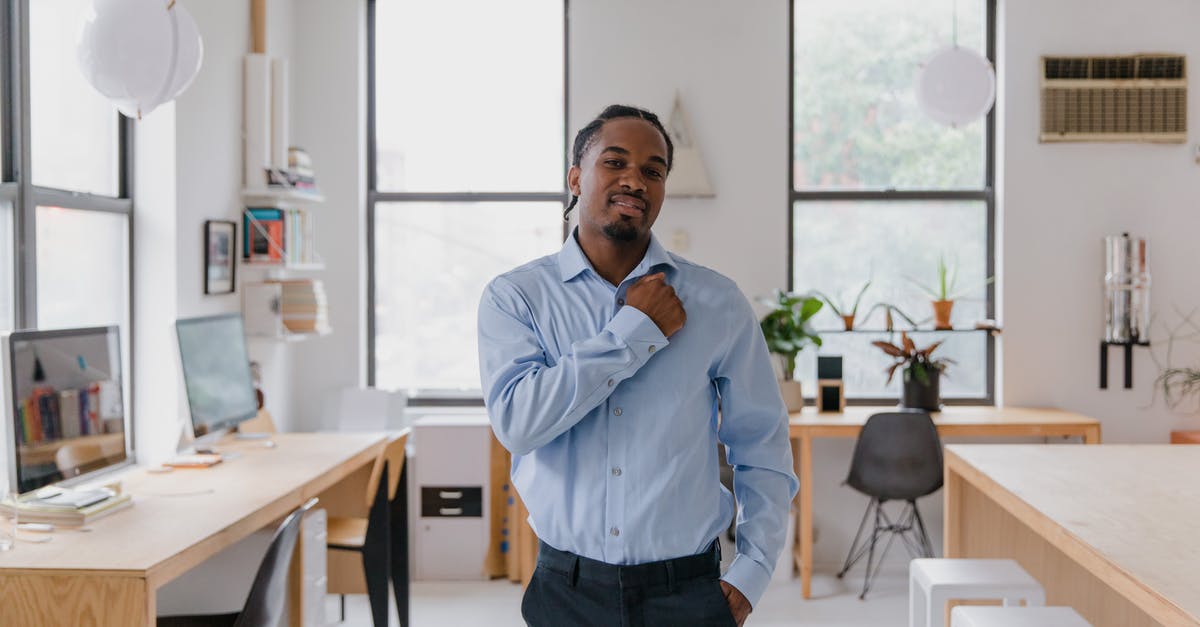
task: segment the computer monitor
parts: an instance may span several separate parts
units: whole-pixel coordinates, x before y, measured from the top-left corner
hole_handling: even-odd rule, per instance
[[[10,332],[3,336],[4,402],[5,424],[10,431],[6,438],[9,455],[9,487],[12,492],[24,494],[53,483],[72,485],[133,463],[132,449],[126,436],[128,424],[123,396],[121,348],[118,326],[38,331],[32,330]]]
[[[258,410],[257,396],[252,380],[241,315],[234,313],[178,320],[176,324],[180,354],[194,436],[203,443],[212,441],[238,424],[255,416]]]

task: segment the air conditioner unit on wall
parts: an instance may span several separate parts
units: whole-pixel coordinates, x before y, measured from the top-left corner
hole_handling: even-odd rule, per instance
[[[1109,141],[1182,143],[1186,141],[1187,119],[1186,63],[1183,55],[1159,54],[1106,57],[1042,57],[1041,104],[1041,142]]]

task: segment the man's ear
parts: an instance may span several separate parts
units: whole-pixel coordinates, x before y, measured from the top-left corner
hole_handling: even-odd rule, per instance
[[[568,187],[572,195],[579,196],[581,189],[580,185],[581,169],[579,166],[574,165],[569,168],[567,179]]]

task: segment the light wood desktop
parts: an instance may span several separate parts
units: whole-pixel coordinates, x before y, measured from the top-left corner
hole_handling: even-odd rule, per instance
[[[13,550],[0,554],[0,625],[88,625],[122,627],[154,624],[156,613],[155,591],[162,585],[260,529],[270,526],[313,496],[343,491],[343,486],[365,476],[390,437],[386,434],[289,433],[273,435],[274,448],[267,448],[262,441],[228,441],[219,445],[223,451],[240,453],[238,457],[207,469],[180,469],[160,475],[138,468],[123,476],[123,489],[134,496],[135,506],[89,525],[87,532],[62,527],[47,544],[18,543]],[[345,486],[361,501],[361,485]],[[298,578],[292,578],[293,604],[299,589]]]
[[[1053,447],[1018,445],[952,445],[946,451],[945,554],[949,557],[1014,558],[1045,587],[1047,605],[1070,605],[1096,627],[1137,627],[1153,625],[1200,625],[1200,544],[1194,531],[1200,516],[1200,451],[1194,447],[1163,445],[1107,445],[1096,447]]]
[[[790,415],[789,428],[796,472],[801,484],[796,499],[798,517],[794,561],[801,574],[802,597],[808,599],[811,595],[813,530],[812,523],[812,441],[817,438],[855,438],[871,415],[895,409],[883,407],[851,406],[843,413],[819,413],[812,407]],[[1099,444],[1101,437],[1101,427],[1097,420],[1076,413],[1055,409],[1037,409],[1004,407],[948,406],[931,415],[941,437],[968,437],[1077,436],[1088,444]]]

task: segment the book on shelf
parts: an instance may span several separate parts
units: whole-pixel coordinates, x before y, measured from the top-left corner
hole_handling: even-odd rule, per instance
[[[0,509],[10,516],[15,510],[19,522],[34,522],[68,526],[82,526],[109,515],[132,506],[133,502],[131,495],[126,492],[80,507],[66,507],[43,504],[37,500],[21,501],[15,504],[8,502],[0,505]]]
[[[122,418],[124,413],[120,410],[118,390],[116,382],[110,380],[90,383],[82,387],[57,390],[50,386],[39,386],[17,407],[17,423],[16,436],[18,445],[33,445],[43,442],[106,433],[105,419]]]
[[[301,209],[253,208],[245,209],[244,216],[243,260],[254,262],[262,262],[289,265],[315,263],[313,218],[309,212]]]

